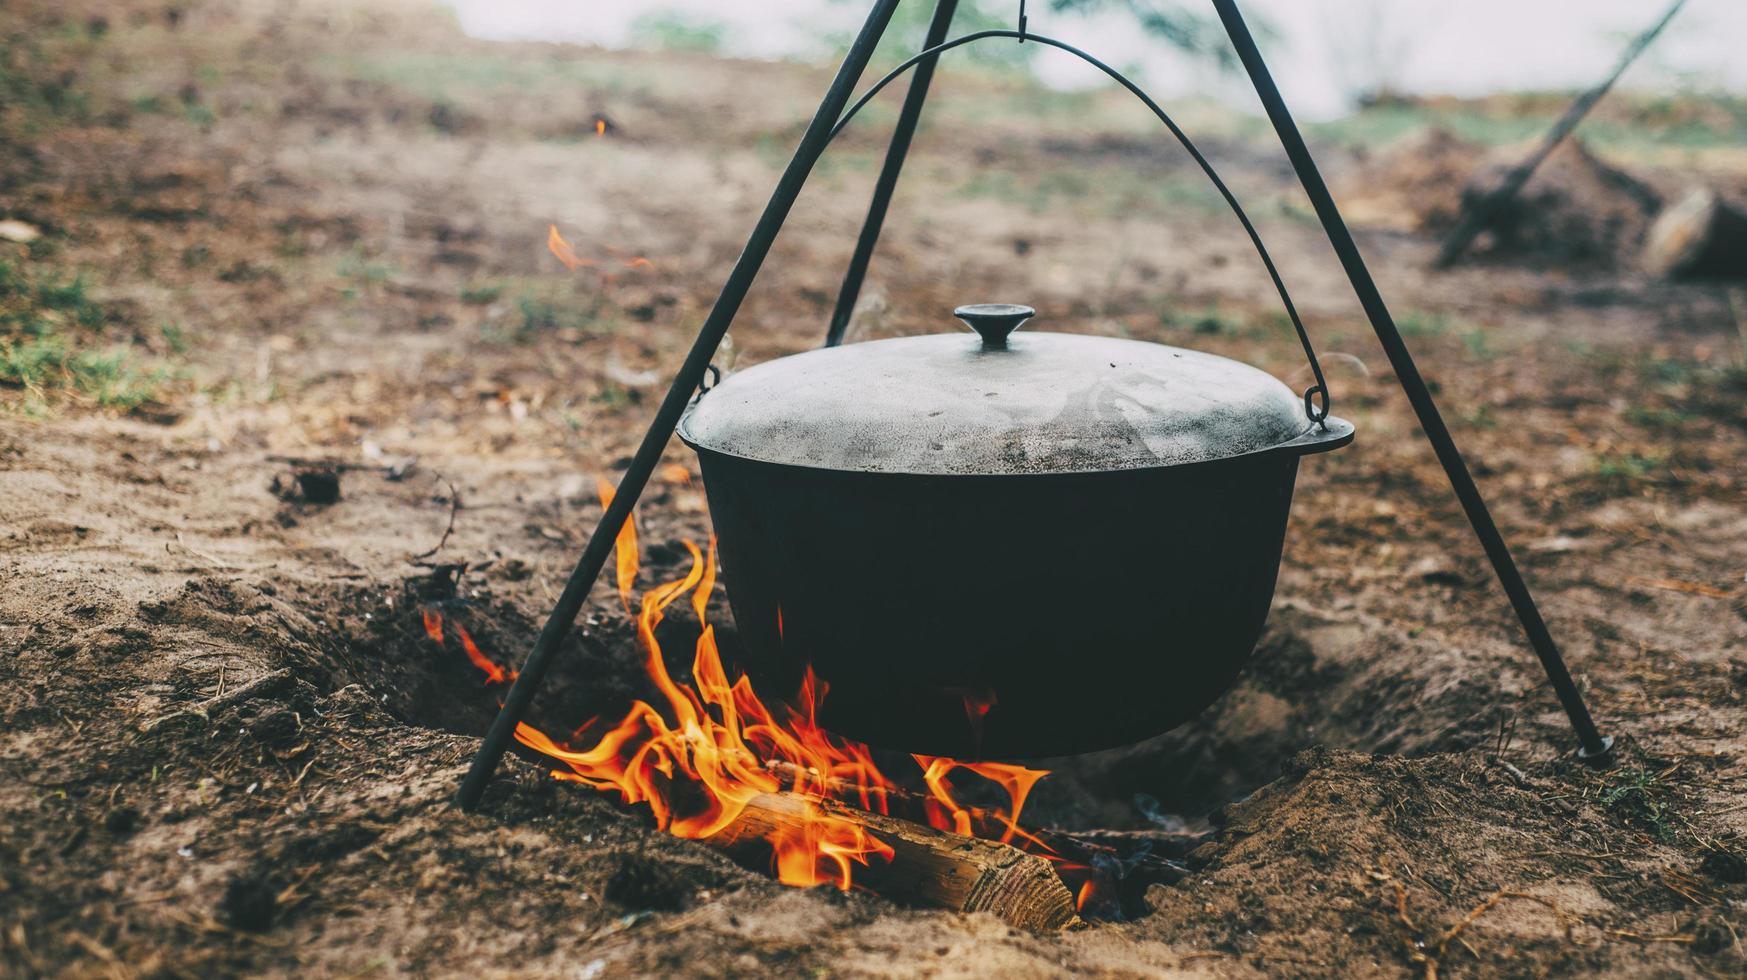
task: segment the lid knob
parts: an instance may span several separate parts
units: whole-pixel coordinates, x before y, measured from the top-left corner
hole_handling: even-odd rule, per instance
[[[1036,311],[1028,306],[1005,304],[974,304],[957,307],[953,314],[983,336],[983,349],[1006,349],[1007,337],[1027,320],[1036,315]]]

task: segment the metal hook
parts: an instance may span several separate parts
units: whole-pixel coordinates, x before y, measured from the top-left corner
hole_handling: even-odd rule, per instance
[[[1307,389],[1303,394],[1304,405],[1307,417],[1322,431],[1327,431],[1328,427],[1326,420],[1329,414],[1328,395],[1326,388],[1321,382]]]
[[[699,401],[721,382],[722,372],[714,362],[707,364],[706,371],[708,375],[708,380],[700,380],[693,402],[694,404]]]
[[[1018,41],[1021,45],[1027,40],[1028,34],[1028,17],[1026,11],[1026,0],[1020,0],[1019,6],[1018,27]]]

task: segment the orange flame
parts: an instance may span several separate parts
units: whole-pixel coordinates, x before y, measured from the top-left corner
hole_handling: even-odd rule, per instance
[[[632,594],[638,569],[638,539],[633,519],[628,516],[615,541],[616,583],[621,600],[627,612],[632,610]],[[603,508],[610,506],[615,494],[615,488],[603,477],[597,477],[597,488]]]
[[[585,751],[571,750],[525,722],[517,727],[516,739],[564,766],[555,776],[616,792],[628,803],[647,803],[659,826],[679,837],[707,838],[729,827],[756,796],[785,789],[780,778],[766,767],[765,759],[780,759],[804,774],[793,788],[809,795],[798,827],[773,832],[770,839],[777,876],[786,883],[806,886],[828,882],[845,889],[852,885],[854,865],[892,857],[892,849],[858,823],[826,813],[816,802],[827,798],[825,777],[856,777],[859,786],[875,771],[864,747],[840,740],[814,727],[795,726],[793,716],[780,721],[758,700],[744,676],[731,684],[721,664],[712,626],[706,625],[698,638],[690,687],[677,684],[667,670],[655,632],[668,606],[690,592],[694,609],[704,609],[716,574],[714,542],[707,557],[688,542],[692,563],[685,577],[658,586],[643,594],[637,619],[638,636],[646,652],[645,668],[665,711],[638,700],[624,719]],[[706,792],[686,795],[685,810],[677,810],[669,786],[681,779],[696,783]],[[634,540],[620,535],[621,568],[636,572]]]
[[[495,662],[481,652],[471,636],[460,623],[452,623],[452,627],[461,642],[465,654],[473,665],[486,675],[485,683],[492,685],[510,683],[516,680],[519,675],[516,671],[508,670]],[[425,608],[422,612],[423,627],[427,635],[440,647],[446,646],[444,635],[445,621],[435,609]]]
[[[572,272],[582,267],[597,265],[594,261],[580,257],[571,245],[562,235],[555,224],[550,224],[547,244],[550,252]]]
[[[1048,772],[1009,764],[986,762],[964,762],[940,757],[912,756],[923,769],[923,781],[929,792],[928,819],[934,827],[967,836],[975,836],[978,824],[990,818],[1003,828],[999,841],[1012,844],[1016,837],[1035,848],[1048,851],[1048,847],[1018,826],[1017,819],[1031,790]],[[1008,809],[991,811],[960,806],[946,777],[957,769],[964,769],[995,783],[1007,793],[1010,803]]]
[[[686,575],[644,591],[636,607],[636,628],[654,698],[636,701],[618,723],[608,726],[592,718],[561,741],[524,722],[517,726],[515,738],[557,764],[553,777],[615,792],[626,802],[647,804],[658,826],[681,838],[705,839],[726,830],[760,795],[787,792],[800,798],[801,820],[768,836],[776,877],[797,887],[828,883],[845,890],[854,886],[857,868],[893,859],[894,849],[860,823],[832,811],[828,801],[886,814],[897,786],[877,767],[867,746],[830,734],[816,723],[828,686],[808,667],[794,704],[764,705],[745,676],[729,680],[706,614],[718,571],[714,539],[706,552],[687,542],[691,563]],[[1086,869],[1062,861],[1017,822],[1029,792],[1046,772],[1001,763],[971,762],[917,755],[927,793],[924,817],[935,828],[967,836],[984,835],[1045,856],[1072,879]],[[656,634],[669,606],[687,595],[701,625],[692,661],[690,686],[676,681],[668,670]],[[962,769],[997,784],[1007,795],[1008,807],[985,809],[960,805],[947,778]],[[629,518],[616,539],[617,585],[628,610],[639,569],[636,532]],[[452,624],[470,661],[495,685],[516,677],[483,655],[460,624]],[[444,622],[435,611],[424,611],[424,626],[433,641],[443,644]],[[1089,879],[1077,889],[1082,907],[1091,897],[1094,883]],[[599,489],[603,505],[610,504],[614,489],[602,479]],[[586,750],[575,745],[589,731],[599,732]],[[702,792],[675,793],[682,780]]]
[[[423,625],[428,636],[440,647],[445,645],[442,627],[442,619],[439,613],[431,609],[427,608],[422,611]]]
[[[602,265],[601,261],[580,255],[572,244],[564,237],[555,224],[549,224],[547,243],[548,250],[572,272],[582,268],[596,268]],[[635,269],[652,270],[655,264],[647,257],[639,255],[625,258],[623,251],[609,245],[604,249],[622,269],[630,270]],[[616,273],[604,270],[599,274],[603,285],[616,281]]]
[[[511,683],[519,677],[517,672],[507,670],[488,658],[480,651],[467,631],[457,623],[454,627],[469,660],[486,675],[486,684],[498,684]]]

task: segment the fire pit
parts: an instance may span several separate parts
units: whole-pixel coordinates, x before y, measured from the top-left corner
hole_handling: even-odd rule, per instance
[[[1189,720],[1227,689],[1249,657],[1270,606],[1299,457],[1349,444],[1354,428],[1340,419],[1312,420],[1294,392],[1263,371],[1222,357],[1152,343],[1014,330],[1034,313],[1028,307],[980,305],[954,311],[980,334],[933,334],[810,351],[739,372],[698,400],[678,432],[698,452],[748,673],[766,698],[792,700],[809,665],[830,688],[819,718],[824,727],[872,744],[926,754],[1002,758],[1070,754],[1132,743]]]

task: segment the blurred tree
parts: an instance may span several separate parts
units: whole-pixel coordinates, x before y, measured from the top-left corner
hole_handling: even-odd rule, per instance
[[[1144,31],[1183,52],[1212,62],[1225,70],[1234,70],[1238,63],[1221,24],[1213,14],[1192,10],[1179,0],[1047,0],[1050,11],[1085,15],[1107,11],[1126,12],[1136,20]],[[1264,22],[1252,22],[1252,28],[1259,37],[1268,38],[1273,33]],[[1010,0],[1004,5],[1017,9],[1017,0]]]
[[[1052,33],[1036,14],[1046,12],[1075,16],[1089,16],[1110,13],[1130,15],[1144,32],[1162,41],[1167,46],[1212,63],[1224,70],[1233,70],[1239,65],[1216,16],[1190,7],[1184,0],[1031,0],[1031,28],[1041,33]],[[882,60],[899,60],[910,55],[925,34],[935,6],[930,0],[914,0],[899,5],[882,45]],[[1019,0],[960,0],[953,22],[953,35],[992,29],[1014,29],[1017,24]],[[1018,67],[1027,65],[1038,49],[1016,44],[982,44],[966,47],[964,56],[986,65]],[[1274,37],[1267,24],[1252,18],[1251,27],[1260,38]],[[865,4],[866,0],[837,0],[837,2]]]
[[[728,30],[724,23],[711,19],[701,18],[676,10],[661,10],[640,15],[630,26],[630,39],[633,46],[661,50],[673,50],[720,53]]]

